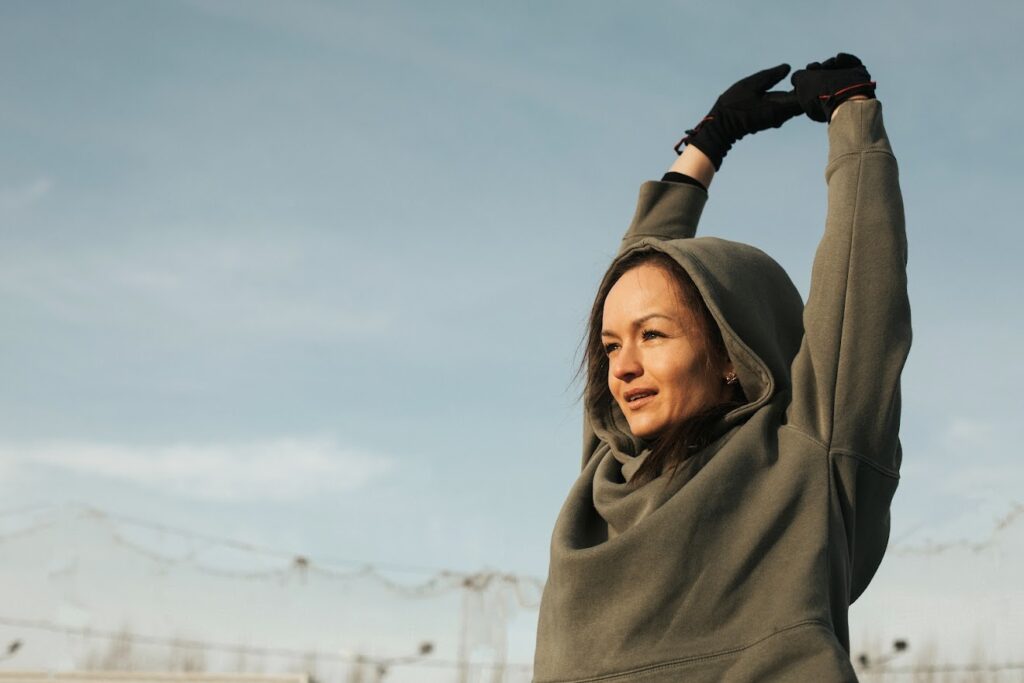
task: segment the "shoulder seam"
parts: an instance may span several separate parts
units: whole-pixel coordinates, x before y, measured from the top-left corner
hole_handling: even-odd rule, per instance
[[[825,443],[797,427],[790,424],[781,425],[781,429],[787,429],[799,435],[816,446],[821,450],[827,454],[847,457],[855,459],[861,462],[882,474],[891,478],[897,479],[901,478],[898,472],[880,465],[868,457],[858,452],[849,449],[841,448],[829,448]]]
[[[828,452],[831,454],[843,456],[857,460],[880,473],[894,479],[900,479],[899,472],[883,466],[871,459],[857,452],[850,450],[837,448],[833,448]]]

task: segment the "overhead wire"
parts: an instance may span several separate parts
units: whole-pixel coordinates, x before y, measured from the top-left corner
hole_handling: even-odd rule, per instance
[[[88,627],[69,626],[48,620],[19,618],[0,615],[0,625],[17,628],[26,628],[88,639],[127,640],[133,644],[177,648],[191,648],[237,655],[306,659],[313,656],[319,661],[358,664],[368,664],[376,666],[397,666],[441,668],[459,668],[468,665],[478,668],[499,668],[525,670],[532,670],[532,665],[523,663],[481,662],[460,662],[453,660],[403,657],[377,658],[347,653],[283,647],[255,646],[199,639],[173,638],[146,635],[124,630],[118,631]]]
[[[73,504],[69,508],[76,511],[76,517],[106,525],[113,542],[166,569],[178,566],[187,566],[199,572],[226,579],[247,580],[280,580],[296,574],[303,576],[314,575],[327,579],[338,580],[371,579],[390,591],[410,597],[430,597],[456,590],[483,590],[494,580],[513,586],[518,603],[524,608],[537,608],[544,582],[536,577],[492,570],[469,571],[404,564],[333,558],[314,558],[308,555],[263,546],[244,541],[195,532],[139,518],[107,511],[91,505]],[[197,557],[214,548],[225,549],[282,561],[284,565],[262,569],[239,570],[213,566],[208,562],[201,562]],[[193,549],[181,556],[160,552],[129,538],[122,529],[133,527],[206,544],[202,550]],[[45,520],[8,533],[0,533],[0,543],[43,531],[57,524],[54,520]],[[429,575],[425,580],[413,584],[397,581],[387,576],[394,573]],[[23,508],[17,512],[44,510],[52,511],[60,506],[34,506]],[[532,600],[528,592],[536,594]]]

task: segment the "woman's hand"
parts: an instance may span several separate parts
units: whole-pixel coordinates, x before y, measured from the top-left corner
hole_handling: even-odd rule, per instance
[[[791,76],[791,81],[802,109],[812,120],[823,122],[830,121],[836,110],[843,102],[853,99],[863,99],[874,98],[875,83],[859,58],[851,54],[840,53],[822,63],[814,62],[807,65],[806,69],[797,71]]]
[[[683,144],[691,145],[704,153],[717,171],[721,167],[722,160],[733,144],[744,136],[770,128],[780,127],[784,122],[804,111],[794,92],[768,91],[789,73],[790,67],[787,63],[775,67],[758,72],[735,83],[720,96],[708,114],[694,129],[689,131],[676,147],[677,153]]]

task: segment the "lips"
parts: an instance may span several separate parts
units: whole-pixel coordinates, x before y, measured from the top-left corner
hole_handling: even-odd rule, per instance
[[[626,392],[623,396],[625,402],[631,410],[637,409],[650,402],[657,393],[654,389],[635,388]]]

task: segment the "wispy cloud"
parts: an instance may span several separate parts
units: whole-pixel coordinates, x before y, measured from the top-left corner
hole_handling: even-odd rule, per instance
[[[998,434],[996,427],[991,421],[979,418],[961,417],[955,417],[950,423],[946,431],[945,438],[956,449],[967,447],[974,448],[992,448]]]
[[[180,332],[190,331],[199,336],[215,333],[245,337],[332,340],[381,332],[392,324],[391,302],[356,295],[363,271],[372,271],[375,265],[341,254],[333,262],[289,244],[276,244],[272,247],[208,240],[184,247],[78,251],[66,253],[28,253],[0,268],[0,296],[59,322],[78,324],[87,323],[138,330],[152,338],[151,329],[172,326]],[[386,288],[378,287],[373,291],[387,298]]]
[[[51,191],[53,184],[49,178],[43,177],[22,185],[0,188],[0,211],[8,211],[25,208],[40,201]]]
[[[358,489],[390,471],[394,462],[387,457],[344,448],[330,438],[282,438],[272,440],[237,443],[186,443],[151,447],[86,441],[44,441],[0,444],[0,461],[16,467],[49,466],[77,473],[122,481],[191,498],[222,501],[261,500],[290,501],[320,494]]]

